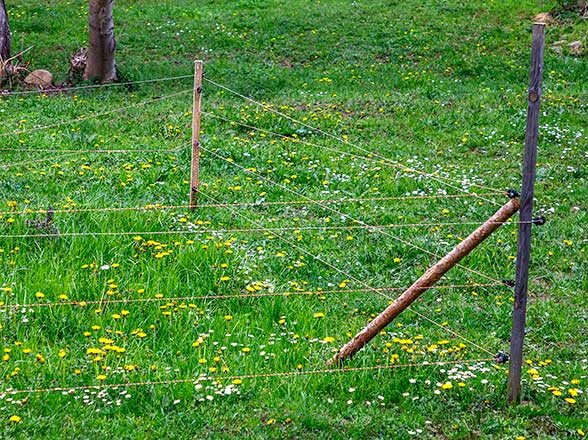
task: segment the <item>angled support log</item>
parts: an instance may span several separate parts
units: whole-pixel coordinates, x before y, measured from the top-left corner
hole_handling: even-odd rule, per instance
[[[493,232],[508,220],[519,208],[520,204],[518,198],[513,198],[504,205],[491,217],[438,262],[432,266],[399,297],[346,344],[333,358],[328,361],[328,365],[339,365],[343,360],[352,356],[363,347],[423,293],[434,285],[440,278]]]

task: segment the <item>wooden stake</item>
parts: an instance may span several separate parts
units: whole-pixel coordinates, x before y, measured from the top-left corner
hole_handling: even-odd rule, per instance
[[[528,105],[523,173],[520,220],[518,239],[517,261],[515,287],[515,297],[513,309],[509,367],[508,394],[507,401],[512,402],[520,402],[520,397],[524,333],[525,329],[528,279],[529,271],[531,227],[534,191],[534,184],[536,172],[537,145],[543,62],[545,25],[536,22],[533,27],[530,79],[528,93]]]
[[[440,278],[478,245],[512,216],[519,208],[519,199],[513,198],[501,208],[490,218],[461,242],[449,253],[429,269],[399,297],[340,350],[333,358],[329,360],[328,365],[338,364],[344,359],[352,356],[363,347],[424,292],[433,286]]]
[[[190,208],[193,209],[197,206],[199,183],[199,170],[200,148],[200,130],[201,108],[202,87],[203,67],[203,62],[198,60],[195,63],[194,81],[193,104],[192,133],[191,177],[190,184]]]

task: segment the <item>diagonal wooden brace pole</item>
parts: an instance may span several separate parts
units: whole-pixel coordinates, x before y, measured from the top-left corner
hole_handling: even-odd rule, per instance
[[[355,336],[328,361],[328,365],[338,364],[343,360],[352,356],[363,347],[423,293],[434,285],[439,279],[493,232],[503,224],[519,209],[520,203],[517,198],[513,198],[504,205],[491,217],[461,242],[450,252],[430,268],[399,297]]]

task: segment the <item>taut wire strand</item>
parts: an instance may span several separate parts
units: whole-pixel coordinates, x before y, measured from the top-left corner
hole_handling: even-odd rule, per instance
[[[271,232],[269,233],[296,231],[330,231],[334,230],[345,231],[361,230],[372,231],[376,231],[399,228],[413,228],[445,226],[479,225],[479,222],[448,222],[446,223],[416,223],[396,224],[374,225],[354,225],[332,226],[315,226],[281,227],[241,228],[213,229],[204,228],[202,229],[190,229],[159,231],[131,231],[115,232],[111,231],[99,232],[77,232],[26,234],[2,234],[0,237],[6,239],[23,238],[61,237],[116,236],[143,235],[147,236],[164,235],[215,234],[260,233]],[[524,223],[533,223],[533,220],[525,222],[512,222],[506,223],[512,225],[516,225]],[[497,224],[504,225],[504,223],[498,222],[487,222],[487,224]]]
[[[333,295],[340,294],[368,293],[374,290],[385,292],[404,291],[405,287],[382,287],[371,289],[350,289],[328,290],[300,291],[274,292],[264,292],[221,295],[195,295],[180,297],[166,297],[134,298],[106,300],[82,300],[36,303],[14,304],[0,304],[0,309],[17,309],[72,306],[84,307],[88,305],[126,304],[141,303],[176,302],[192,300],[231,299],[243,299],[263,297],[280,297],[301,296]],[[473,283],[469,284],[441,285],[432,287],[434,289],[462,289],[484,287],[507,287],[504,283]]]
[[[286,205],[312,204],[323,203],[328,204],[377,202],[382,201],[403,201],[435,199],[455,199],[460,198],[473,197],[472,195],[464,194],[452,194],[448,195],[424,195],[358,198],[320,199],[311,201],[303,200],[270,201],[258,202],[241,202],[210,204],[200,204],[199,209],[207,208],[232,207],[259,207],[279,205]],[[191,205],[170,205],[148,204],[143,206],[121,207],[107,207],[60,209],[53,209],[52,213],[73,213],[96,212],[138,211],[176,210],[185,209],[189,209]],[[46,209],[26,209],[23,211],[0,211],[0,215],[15,215],[46,214]],[[503,195],[503,193],[491,193],[486,196],[494,196]]]
[[[445,361],[427,361],[420,363],[413,363],[369,366],[359,367],[345,367],[341,369],[328,369],[300,370],[281,372],[236,375],[215,377],[213,376],[199,376],[187,379],[176,379],[156,381],[129,382],[113,384],[109,383],[104,383],[100,385],[88,385],[69,387],[60,387],[14,390],[6,390],[2,392],[10,395],[25,394],[37,394],[55,392],[69,393],[77,391],[124,388],[144,386],[173,385],[175,384],[196,383],[200,381],[228,381],[283,377],[293,377],[320,374],[347,373],[351,372],[370,371],[387,370],[403,368],[414,368],[430,366],[456,365],[470,363],[484,363],[493,361],[493,358],[482,358],[480,359],[468,359]]]
[[[181,75],[183,76],[167,77],[143,80],[121,82],[101,84],[93,84],[80,86],[64,87],[54,89],[40,90],[31,90],[7,92],[0,92],[0,97],[9,96],[15,96],[35,94],[56,94],[67,91],[73,91],[91,89],[97,89],[121,86],[125,86],[150,83],[179,80],[193,77],[193,75]]]
[[[17,130],[10,132],[0,133],[0,137],[23,134],[55,128],[59,126],[72,124],[78,122],[85,121],[108,115],[121,112],[133,108],[141,107],[150,104],[177,96],[189,93],[192,93],[192,89],[189,89],[149,100],[110,110],[105,112],[95,113],[69,120],[62,121],[47,125],[35,127],[29,129]]]

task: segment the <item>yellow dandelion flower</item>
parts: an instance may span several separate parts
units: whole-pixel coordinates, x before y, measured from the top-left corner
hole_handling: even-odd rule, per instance
[[[16,415],[12,415],[9,419],[10,422],[17,423],[21,422],[22,418],[20,416]]]
[[[568,388],[568,393],[569,393],[571,397],[577,397],[578,395],[578,390],[574,388],[570,388],[569,390]]]

